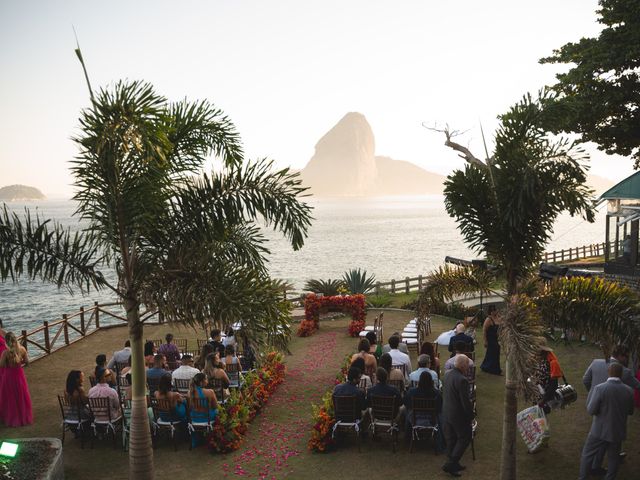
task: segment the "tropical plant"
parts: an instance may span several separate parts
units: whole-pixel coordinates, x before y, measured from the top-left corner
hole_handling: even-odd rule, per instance
[[[373,308],[382,308],[389,307],[392,303],[393,299],[392,299],[391,295],[384,293],[386,294],[374,295],[367,295],[366,300],[367,304]]]
[[[6,205],[0,217],[0,278],[16,280],[25,275],[84,292],[94,288],[108,288],[125,307],[132,350],[132,408],[130,438],[130,479],[150,479],[154,477],[153,458],[146,408],[143,350],[143,308],[158,311],[171,321],[195,325],[208,320],[221,327],[242,319],[244,330],[256,342],[265,343],[290,321],[287,305],[267,275],[265,264],[266,246],[255,221],[260,219],[286,235],[295,250],[302,246],[310,223],[310,208],[297,198],[305,192],[297,175],[286,170],[273,171],[271,163],[265,160],[245,164],[239,136],[229,118],[206,101],[172,103],[156,93],[150,84],[139,82],[118,82],[114,87],[100,90],[80,116],[80,135],[74,139],[80,151],[71,168],[75,178],[77,215],[86,222],[86,229],[73,235],[55,222],[27,215],[24,221],[16,214],[9,214]],[[203,165],[211,153],[221,158],[224,169],[201,177]],[[118,281],[107,281],[101,270],[114,268]]]
[[[558,82],[551,87],[559,94],[547,106],[549,125],[553,130],[579,133],[583,140],[595,142],[606,153],[630,156],[634,159],[636,169],[640,168],[640,136],[637,131],[640,120],[639,102],[640,74],[638,67],[640,63],[640,16],[640,0],[599,0],[598,21],[603,27],[596,38],[582,38],[576,43],[569,43],[554,51],[552,56],[541,59],[540,63],[556,63],[570,66],[555,76]]]
[[[344,273],[342,280],[351,294],[366,294],[372,291],[375,286],[375,275],[367,275],[366,270],[362,271],[360,268],[356,269],[351,269]]]
[[[334,280],[330,279],[326,280],[317,279],[308,280],[305,284],[305,290],[313,293],[320,294],[327,296],[334,296],[339,294],[339,288],[343,286],[344,284],[342,280]]]
[[[542,105],[551,94],[543,91],[536,101],[529,94],[500,117],[500,125],[495,134],[494,154],[484,160],[475,157],[470,150],[452,140],[456,133],[445,128],[446,145],[460,153],[467,163],[464,170],[457,170],[447,177],[444,193],[446,210],[456,221],[466,243],[474,250],[501,264],[505,272],[507,293],[511,296],[517,294],[518,282],[526,277],[543,252],[556,218],[564,210],[573,215],[580,214],[589,221],[594,221],[594,209],[591,200],[592,191],[585,186],[586,174],[582,163],[587,157],[577,145],[565,139],[550,137],[543,127]],[[526,359],[518,357],[520,350],[513,347],[506,352],[506,385],[501,462],[501,480],[511,480],[516,478],[515,446],[516,430],[517,381],[528,373],[517,370],[527,366]],[[523,309],[511,309],[512,319],[506,318],[514,334],[527,338],[528,323],[523,323]]]

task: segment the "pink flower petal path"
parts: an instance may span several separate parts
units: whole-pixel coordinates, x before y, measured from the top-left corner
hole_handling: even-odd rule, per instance
[[[261,413],[253,422],[246,437],[246,446],[228,456],[228,461],[223,464],[223,478],[238,476],[263,480],[277,480],[291,475],[293,471],[288,462],[289,458],[297,456],[305,451],[311,426],[311,403],[319,403],[324,392],[334,383],[335,373],[343,359],[342,355],[336,355],[336,332],[321,331],[306,340],[305,347],[300,354],[287,358],[287,371],[284,382],[280,385]]]

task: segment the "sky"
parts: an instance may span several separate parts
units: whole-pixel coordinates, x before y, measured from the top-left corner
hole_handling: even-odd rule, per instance
[[[423,127],[425,123],[469,131],[457,140],[482,155],[480,123],[489,137],[497,124],[496,117],[528,92],[536,92],[567,66],[539,65],[538,60],[569,41],[598,34],[597,0],[517,0],[380,1],[376,0],[256,1],[228,0],[194,1],[99,1],[2,0],[0,7],[0,186],[18,183],[35,186],[51,197],[72,195],[72,178],[68,169],[77,149],[70,139],[78,133],[78,117],[90,98],[75,51],[74,25],[94,89],[111,85],[119,79],[148,80],[168,99],[209,99],[232,119],[241,134],[247,159],[269,157],[281,166],[303,168],[313,154],[316,142],[350,110],[365,114],[376,137],[376,154],[412,162],[428,170],[446,174],[464,162],[443,145],[444,137]],[[633,172],[631,159],[608,156],[590,146],[592,173],[618,181]]]

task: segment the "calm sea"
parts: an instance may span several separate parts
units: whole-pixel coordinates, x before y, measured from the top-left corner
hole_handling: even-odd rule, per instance
[[[285,279],[301,290],[306,280],[314,278],[340,278],[345,270],[352,268],[362,268],[375,275],[380,282],[425,274],[441,264],[447,255],[468,259],[477,258],[463,243],[454,221],[446,215],[442,196],[421,196],[401,197],[390,197],[314,199],[310,201],[314,208],[314,221],[305,246],[295,253],[286,241],[271,231],[266,231],[271,252],[269,267],[273,277]],[[47,284],[23,280],[18,283],[0,283],[0,316],[6,328],[17,332],[42,325],[42,321],[59,319],[63,313],[71,313],[96,301],[105,302],[114,301],[108,292],[96,292],[87,297],[73,295]],[[560,249],[604,241],[604,209],[601,209],[594,225],[565,215],[557,221],[548,250]],[[75,230],[81,227],[77,219],[72,216],[76,205],[71,201],[51,201],[10,204],[8,208],[19,213],[26,207],[38,212],[43,218],[52,218]]]

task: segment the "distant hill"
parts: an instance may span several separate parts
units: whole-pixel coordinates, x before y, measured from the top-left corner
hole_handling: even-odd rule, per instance
[[[10,201],[33,200],[41,200],[46,198],[44,194],[41,191],[34,187],[22,185],[11,185],[0,188],[0,201]]]
[[[303,181],[315,195],[391,195],[414,194],[442,194],[443,176],[429,172],[407,161],[395,160],[389,157],[375,155],[375,139],[371,128],[364,115],[356,112],[349,112],[317,142],[315,149],[315,153],[302,172]]]

